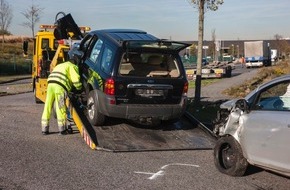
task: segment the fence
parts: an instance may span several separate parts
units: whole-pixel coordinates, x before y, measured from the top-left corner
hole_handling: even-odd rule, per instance
[[[32,70],[32,61],[31,59],[19,58],[19,56],[18,56],[13,55],[8,58],[3,57],[1,58],[0,59],[0,76],[9,75],[18,75],[31,74]]]

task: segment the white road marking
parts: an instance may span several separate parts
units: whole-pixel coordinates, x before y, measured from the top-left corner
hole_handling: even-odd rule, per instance
[[[165,169],[169,166],[186,166],[195,167],[199,167],[199,165],[188,164],[176,163],[171,163],[173,164],[168,164],[161,167],[161,171],[160,169],[159,171],[155,173],[151,172],[145,172],[135,171],[134,173],[140,174],[151,175],[148,179],[151,180],[153,180],[160,176],[163,176],[165,173],[164,169]]]
[[[176,163],[172,163],[174,164],[170,164],[162,166],[161,169],[164,169],[169,166],[188,166],[195,167],[199,167],[199,165],[188,164]]]
[[[148,179],[152,180],[153,179],[157,178],[159,176],[163,176],[164,175],[164,171],[162,170],[158,171],[157,173],[145,172],[133,172],[135,173],[142,174],[151,175]]]
[[[164,171],[162,170],[158,171],[158,172],[154,174],[150,177],[148,179],[152,180],[158,177],[159,176],[163,176],[164,175]]]

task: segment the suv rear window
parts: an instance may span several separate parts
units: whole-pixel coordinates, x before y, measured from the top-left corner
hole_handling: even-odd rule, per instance
[[[172,78],[176,78],[180,76],[180,71],[178,65],[178,61],[174,56],[170,54],[145,52],[140,53],[136,52],[130,52],[124,54],[119,68],[119,74],[124,76],[145,77],[155,77]]]

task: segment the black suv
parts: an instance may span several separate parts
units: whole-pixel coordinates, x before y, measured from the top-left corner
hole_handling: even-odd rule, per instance
[[[106,117],[124,118],[146,124],[156,121],[173,121],[179,118],[184,113],[187,102],[187,96],[188,84],[184,68],[181,59],[179,55],[179,51],[189,46],[189,44],[159,39],[141,30],[131,30],[125,29],[117,30],[111,29],[109,30],[99,30],[88,33],[83,40],[70,51],[68,55],[73,56],[79,66],[83,84],[84,85],[87,99],[88,117],[92,125],[103,125]]]

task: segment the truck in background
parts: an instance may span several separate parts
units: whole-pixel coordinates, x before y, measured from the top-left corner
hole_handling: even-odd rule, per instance
[[[247,41],[249,42],[244,42],[244,48],[245,58],[246,64],[245,64],[247,68],[252,67],[258,67],[267,66],[271,66],[271,59],[270,48],[269,44],[264,41]]]
[[[278,59],[278,53],[277,49],[271,49],[271,60],[272,64],[276,64],[275,63]]]
[[[232,73],[232,71],[235,67],[233,63],[232,65],[232,62],[225,61],[223,62],[216,61],[218,62],[204,62],[203,60],[202,66],[201,77],[204,79],[214,78],[218,78],[231,77]],[[192,62],[188,59],[182,59],[184,67],[185,67],[187,78],[189,80],[195,80],[196,76],[196,70],[197,64],[193,62]]]

